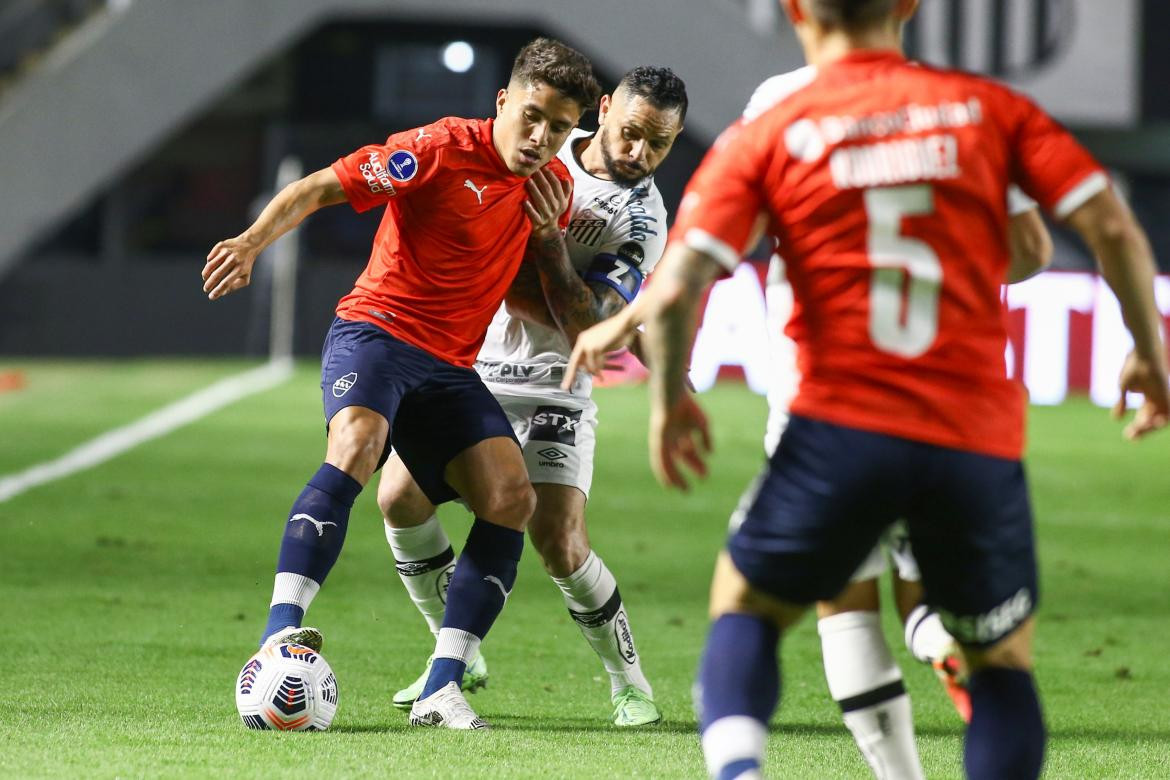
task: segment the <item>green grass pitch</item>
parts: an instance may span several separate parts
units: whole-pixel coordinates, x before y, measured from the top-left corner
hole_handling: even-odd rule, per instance
[[[688,695],[704,635],[707,581],[731,506],[760,462],[764,401],[738,386],[721,386],[701,399],[713,418],[717,450],[711,477],[689,495],[668,494],[653,484],[645,458],[645,390],[637,387],[599,391],[601,421],[594,495],[589,508],[591,538],[621,584],[644,665],[666,717],[657,728],[621,732],[609,724],[608,682],[529,547],[514,594],[484,647],[492,673],[489,687],[470,701],[496,728],[484,734],[410,729],[390,704],[391,692],[418,674],[432,642],[394,573],[371,489],[358,500],[344,553],[309,615],[326,633],[325,653],[340,678],[341,706],[333,728],[323,735],[247,732],[237,720],[232,697],[233,678],[255,645],[267,607],[279,536],[291,501],[322,458],[323,442],[315,366],[303,363],[291,383],[250,398],[96,468],[0,503],[0,777],[385,777],[697,778],[704,775]],[[1039,528],[1043,590],[1037,641],[1038,674],[1050,732],[1048,778],[1170,778],[1170,576],[1170,434],[1137,445],[1124,442],[1104,411],[1075,402],[1031,411],[1029,464]],[[19,471],[245,367],[240,363],[172,361],[86,362],[7,361],[1,368],[26,371],[27,388],[0,394],[0,475]],[[768,768],[775,777],[813,778],[870,776],[825,690],[813,622],[806,619],[783,643],[784,692],[769,744]],[[922,758],[929,777],[960,776],[961,725],[929,671],[910,660],[888,615],[887,630],[912,695]],[[469,526],[461,509],[443,511],[448,533],[458,544]]]

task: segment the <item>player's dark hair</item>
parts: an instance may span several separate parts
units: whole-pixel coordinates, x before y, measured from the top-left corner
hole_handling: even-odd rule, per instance
[[[630,95],[636,95],[647,100],[657,109],[678,109],[680,116],[680,122],[685,119],[689,103],[685,83],[671,69],[664,67],[639,66],[626,73],[618,84],[618,89],[623,89]]]
[[[539,81],[555,89],[566,97],[579,103],[583,110],[595,108],[602,91],[595,76],[590,60],[574,49],[554,39],[541,37],[532,41],[520,50],[514,62],[510,80],[529,85]]]
[[[818,23],[826,27],[842,28],[851,30],[869,27],[879,23],[886,19],[894,10],[897,0],[808,0],[808,9]]]

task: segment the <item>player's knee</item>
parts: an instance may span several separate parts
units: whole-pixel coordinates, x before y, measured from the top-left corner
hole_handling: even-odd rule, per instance
[[[535,518],[529,529],[531,539],[541,558],[546,571],[553,577],[566,577],[581,568],[589,554],[589,546],[587,538],[575,526],[567,524],[549,525],[536,522]]]
[[[384,418],[372,412],[366,415],[336,415],[330,423],[328,442],[327,461],[364,484],[374,472],[383,453],[388,432]]]
[[[536,496],[531,484],[526,480],[503,484],[497,484],[478,506],[474,507],[476,514],[484,520],[518,530],[524,530],[536,509]]]

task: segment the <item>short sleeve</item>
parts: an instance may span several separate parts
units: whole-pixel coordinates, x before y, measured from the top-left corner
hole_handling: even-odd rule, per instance
[[[666,246],[667,230],[667,216],[665,206],[657,189],[652,187],[635,187],[624,206],[608,230],[596,254],[612,256],[630,263],[644,276],[650,272],[660,259]]]
[[[1012,95],[1015,101],[1016,123],[1012,146],[1012,181],[1059,219],[1065,218],[1091,198],[1109,186],[1108,178],[1101,166],[1071,133],[1031,101],[1019,95]]]
[[[747,124],[741,121],[733,125],[720,136],[690,180],[680,205],[678,216],[670,234],[670,241],[680,241],[690,248],[708,254],[730,272],[738,265],[750,239],[759,213],[765,208],[763,179],[768,160],[764,151],[769,145],[755,142],[767,128],[757,121]]]
[[[404,196],[421,187],[430,179],[437,167],[437,158],[443,146],[442,140],[448,137],[448,131],[436,124],[390,135],[385,143],[365,146],[334,162],[332,168],[339,179],[349,202],[356,211],[363,212],[386,203],[390,198]]]

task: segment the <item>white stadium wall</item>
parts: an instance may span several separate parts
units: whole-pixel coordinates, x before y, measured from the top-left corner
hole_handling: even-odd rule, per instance
[[[1004,357],[1010,374],[1022,379],[1034,404],[1059,404],[1070,394],[1086,394],[1098,405],[1111,406],[1118,398],[1117,380],[1123,360],[1132,344],[1122,322],[1119,305],[1103,280],[1097,274],[1051,271],[1006,289],[1009,318],[1009,344]],[[764,322],[763,266],[744,262],[733,276],[717,283],[710,294],[691,360],[691,378],[699,392],[711,387],[718,377],[741,376],[755,392],[765,393],[771,369]],[[1160,276],[1155,282],[1158,307],[1170,327],[1170,276]]]

